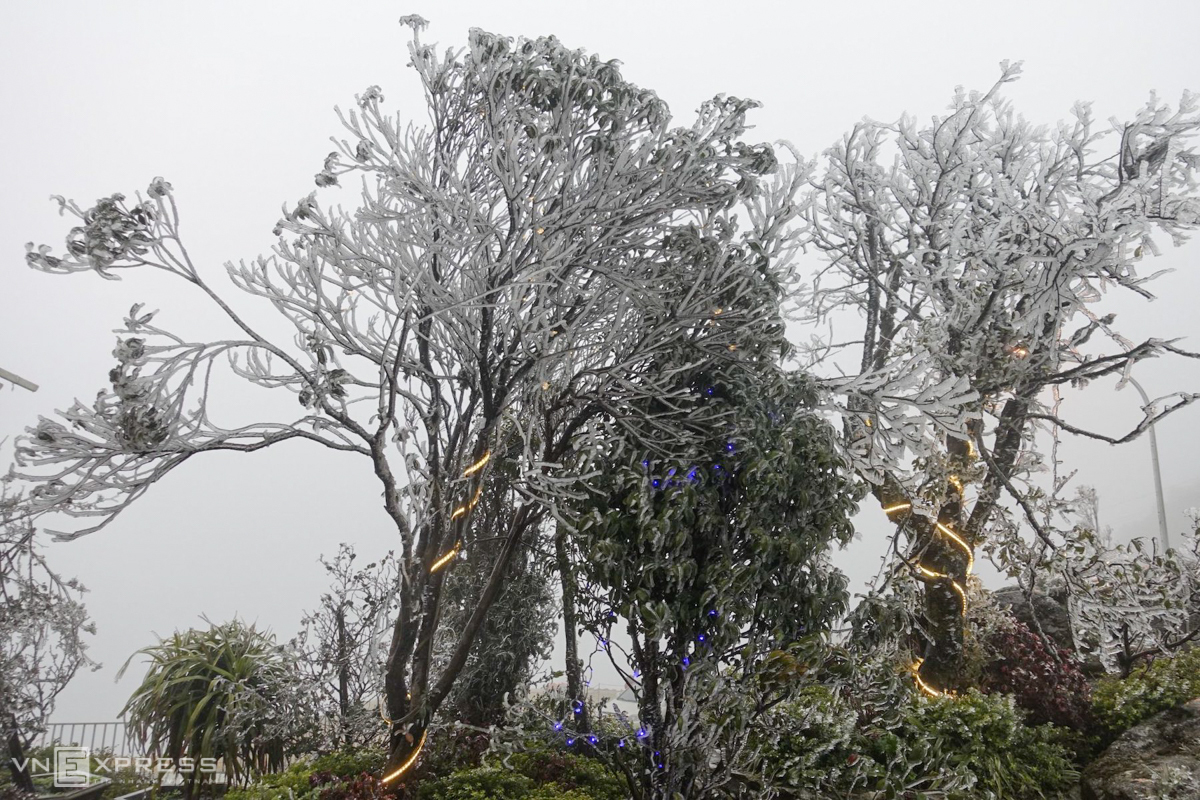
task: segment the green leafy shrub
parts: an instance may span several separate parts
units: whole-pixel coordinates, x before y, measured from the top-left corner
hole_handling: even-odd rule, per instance
[[[624,781],[594,759],[544,748],[507,756],[503,763],[458,771],[446,777],[423,783],[419,791],[419,800],[623,800],[626,796]]]
[[[479,767],[474,769],[462,770],[440,779],[422,784],[419,791],[419,800],[525,800],[536,786],[533,780],[516,772],[496,767]]]
[[[232,787],[227,790],[224,800],[299,800],[310,793],[311,787],[310,779],[313,772],[312,763],[305,761],[293,765],[283,772],[261,775],[258,780],[244,787]]]
[[[1078,776],[1059,731],[1052,725],[1029,727],[1010,696],[986,696],[974,690],[959,696],[918,701],[907,709],[900,727],[873,740],[868,753],[879,763],[890,767],[888,779],[896,777],[896,756],[905,756],[907,775],[918,776],[923,769],[934,785],[943,784],[949,798],[990,796],[1019,799],[1053,797],[1069,788]]]
[[[316,798],[324,786],[346,779],[355,779],[364,774],[379,775],[386,763],[386,753],[378,749],[365,748],[341,750],[294,764],[284,771],[260,776],[254,783],[245,787],[229,788],[224,800],[301,800],[305,798]]]
[[[1172,656],[1160,656],[1150,663],[1137,669],[1124,679],[1113,676],[1100,679],[1093,692],[1093,711],[1104,734],[1111,739],[1128,729],[1158,713],[1200,696],[1200,648],[1194,648]]]
[[[555,784],[565,791],[576,790],[583,792],[581,796],[595,800],[621,800],[627,795],[625,781],[594,759],[555,750],[539,749],[513,755],[504,760],[511,769],[534,780],[538,784]]]
[[[259,782],[242,787],[230,788],[225,795],[225,800],[289,800],[305,798],[310,794],[306,784],[303,788],[283,786],[274,786]],[[289,795],[288,788],[292,788],[293,794]]]
[[[380,776],[372,775],[364,772],[356,776],[339,778],[325,785],[319,791],[319,800],[382,800],[386,797],[391,797],[394,791],[394,787],[390,787],[383,782]],[[326,775],[330,773],[314,773],[314,778],[318,775]]]
[[[112,769],[102,774],[111,781],[101,796],[101,800],[111,800],[154,785],[150,775],[130,767],[123,767],[119,769]]]
[[[387,764],[387,753],[381,749],[364,748],[360,749],[339,750],[316,758],[311,765],[311,771],[315,773],[329,773],[337,777],[352,777],[364,773],[372,774],[381,772]]]
[[[875,789],[885,797],[936,796],[953,800],[986,797],[1026,800],[1055,797],[1077,778],[1060,730],[1051,726],[1029,727],[1009,696],[987,696],[975,691],[957,697],[900,699],[893,715],[860,721],[848,705],[823,686],[805,688],[799,699],[763,719],[764,729],[754,742],[761,748],[756,777],[767,786],[796,797],[821,798]]]
[[[848,789],[882,773],[875,762],[858,756],[863,747],[854,711],[838,701],[834,693],[826,687],[817,685],[804,688],[796,700],[783,704],[757,720],[758,725],[750,745],[757,752],[756,771],[763,782],[771,786],[813,791],[823,789],[833,792],[840,788]]]
[[[420,780],[444,776],[459,771],[481,766],[484,753],[487,752],[491,741],[489,735],[467,727],[452,727],[435,730],[430,734],[422,755],[414,774]]]

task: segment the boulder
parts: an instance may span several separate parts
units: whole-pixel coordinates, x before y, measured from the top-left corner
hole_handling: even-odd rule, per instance
[[[1128,730],[1084,770],[1081,781],[1082,800],[1200,800],[1200,698],[1175,708],[1165,711]]]
[[[1034,591],[1032,597],[1032,604],[1021,588],[1016,586],[1007,586],[992,593],[992,598],[998,606],[1009,609],[1015,618],[1036,632],[1040,629],[1045,634],[1061,648],[1071,651],[1075,650],[1069,613],[1064,599],[1060,600],[1046,593]]]

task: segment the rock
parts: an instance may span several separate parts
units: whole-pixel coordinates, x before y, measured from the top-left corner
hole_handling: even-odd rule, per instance
[[[1175,708],[1165,711],[1126,731],[1097,759],[1084,770],[1081,782],[1082,800],[1200,800],[1200,698]]]
[[[1040,629],[1061,648],[1071,651],[1075,650],[1070,617],[1065,601],[1039,591],[1034,591],[1031,604],[1021,587],[1010,586],[999,589],[992,594],[992,598],[998,606],[1009,609],[1015,618],[1036,632]]]

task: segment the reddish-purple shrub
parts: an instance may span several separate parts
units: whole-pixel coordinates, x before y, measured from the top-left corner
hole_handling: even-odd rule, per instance
[[[364,772],[356,777],[343,777],[325,786],[320,793],[320,800],[386,800],[391,800],[395,789],[383,783],[379,776],[375,776]]]
[[[985,693],[1012,694],[1017,705],[1028,712],[1027,722],[1034,725],[1049,723],[1079,731],[1086,730],[1091,722],[1090,686],[1071,653],[1019,621],[1011,620],[1008,624],[991,634],[986,643],[993,657],[984,667],[981,688]]]

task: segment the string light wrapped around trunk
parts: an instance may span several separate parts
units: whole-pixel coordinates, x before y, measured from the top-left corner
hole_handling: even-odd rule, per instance
[[[967,612],[967,594],[964,586],[950,575],[932,569],[922,564],[916,564],[916,570],[918,575],[930,581],[948,581],[951,587],[959,597],[961,614],[965,620]],[[973,573],[974,561],[973,550],[964,538],[943,522],[935,522],[935,529],[956,546],[963,551],[967,558],[965,575],[969,577]],[[949,692],[937,690],[925,681],[920,674],[920,668],[924,662],[924,658],[917,658],[910,667],[918,688],[925,694],[931,697],[948,696]],[[904,501],[887,506],[882,510],[890,517],[896,514],[907,512],[911,513],[913,506],[911,502]],[[952,475],[951,482],[961,496],[962,490],[962,482]]]

